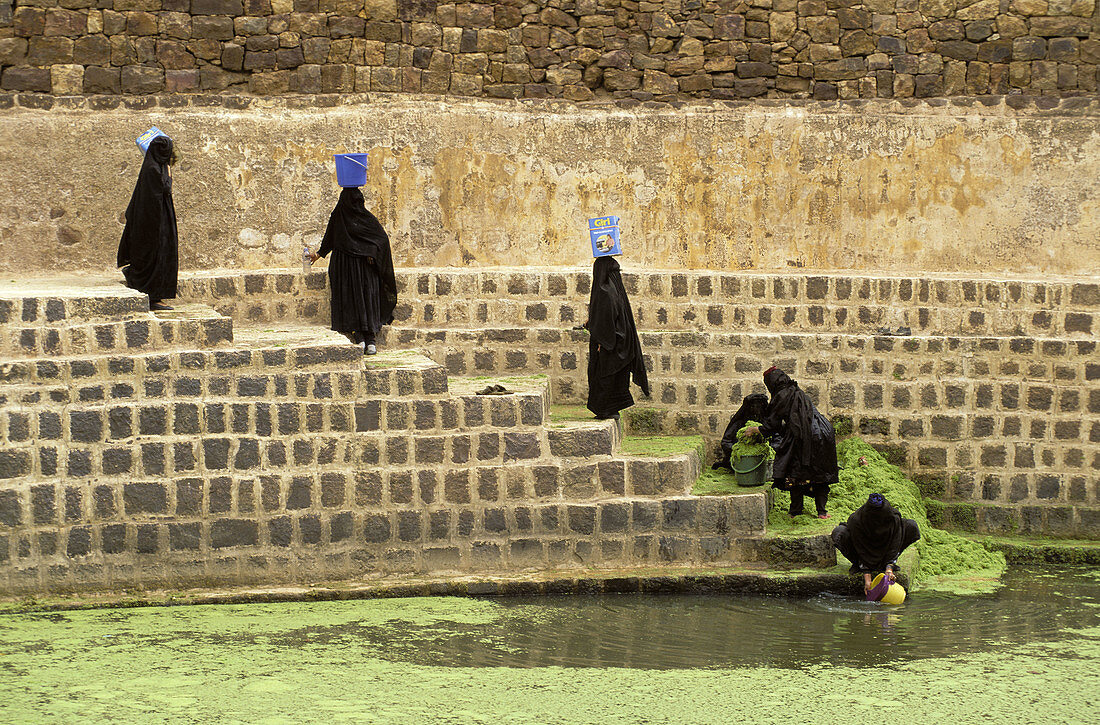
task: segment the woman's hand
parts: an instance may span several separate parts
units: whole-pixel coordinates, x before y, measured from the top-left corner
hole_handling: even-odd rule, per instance
[[[314,263],[320,258],[318,254],[311,252],[309,255],[310,263],[312,264]]]
[[[891,583],[891,584],[895,582],[895,574],[891,566],[888,565],[885,570],[884,575],[884,579]]]
[[[864,573],[864,589],[865,595],[869,594],[873,590],[872,581],[872,577],[870,573]]]
[[[753,426],[744,428],[744,433],[746,437],[760,435],[760,430],[758,426]]]

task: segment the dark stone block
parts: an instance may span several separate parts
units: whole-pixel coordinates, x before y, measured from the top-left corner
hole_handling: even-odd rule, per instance
[[[534,433],[509,432],[504,434],[504,461],[537,459],[541,456],[541,448],[538,435]]]
[[[680,537],[660,536],[658,543],[658,554],[661,560],[668,562],[686,561],[691,559],[691,540],[685,537]]]
[[[966,419],[962,417],[958,417],[937,415],[931,417],[931,432],[934,437],[947,440],[956,440],[960,438],[963,430],[963,425]]]
[[[399,540],[405,542],[416,542],[421,540],[422,536],[422,515],[419,511],[407,510],[397,512],[397,532]]]
[[[601,532],[606,533],[624,533],[629,529],[630,509],[630,504],[626,503],[604,503],[599,506],[600,511],[599,524]]]
[[[309,476],[295,476],[292,480],[288,492],[286,506],[287,510],[295,510],[309,508],[312,504],[312,495],[313,479]]]
[[[9,490],[0,491],[0,524],[11,527],[19,526],[22,522],[22,501],[17,491]]]
[[[39,532],[37,538],[39,553],[44,556],[51,556],[57,553],[58,539],[58,535],[56,531],[47,531],[43,532]]]
[[[92,410],[85,412],[71,412],[69,426],[71,439],[80,442],[97,442],[103,439],[103,422],[101,414]]]
[[[202,540],[202,523],[172,523],[168,524],[169,549],[173,551],[196,551],[200,549]]]
[[[592,505],[566,505],[568,524],[569,530],[575,533],[585,535],[592,535],[595,530],[596,506]]]
[[[223,470],[228,468],[228,460],[230,444],[230,440],[222,438],[207,438],[203,440],[203,456],[205,467],[209,470]]]
[[[444,439],[441,437],[418,437],[413,439],[414,445],[414,456],[416,463],[420,464],[443,463],[444,459]]]
[[[77,477],[90,476],[92,473],[92,463],[90,451],[85,450],[70,450],[68,457],[66,468],[67,475],[71,477]]]
[[[557,496],[559,491],[559,469],[555,466],[537,466],[533,468],[534,488],[535,496],[539,498],[548,498]]]
[[[255,546],[258,542],[258,524],[255,520],[239,519],[218,519],[211,524],[210,531],[211,548],[218,549],[236,546]]]
[[[368,543],[383,543],[389,541],[391,537],[391,525],[388,516],[384,514],[367,514],[364,518],[364,527],[363,532],[364,540]]]
[[[677,530],[694,528],[696,522],[697,502],[692,500],[681,500],[671,499],[662,502],[663,525],[665,529]]]
[[[131,515],[146,513],[157,514],[167,514],[167,505],[168,499],[167,490],[164,484],[156,482],[146,482],[144,483],[127,483],[123,489],[123,501],[126,514]]]
[[[122,524],[110,524],[102,527],[100,531],[101,545],[103,553],[108,554],[114,554],[121,553],[125,550],[126,534],[126,527]]]
[[[136,548],[136,552],[140,554],[156,554],[160,548],[160,527],[156,524],[142,524],[137,527]],[[199,526],[199,524],[193,524],[193,526]]]
[[[0,479],[14,478],[31,475],[32,470],[32,459],[31,452],[27,450],[17,450],[12,450],[0,451]]]
[[[507,531],[507,523],[504,509],[496,508],[484,509],[483,516],[483,528],[488,533],[498,534]]]
[[[282,403],[277,405],[277,412],[278,430],[281,435],[288,435],[300,432],[300,414],[299,405],[292,403]]]
[[[379,401],[373,400],[362,404],[356,404],[354,409],[355,413],[356,428],[356,432],[375,431],[380,429],[380,422],[381,410]]]
[[[231,510],[232,502],[232,480],[227,477],[218,477],[211,480],[209,486],[209,495],[208,500],[210,513],[226,513]]]
[[[980,461],[982,466],[994,468],[1002,468],[1005,466],[1007,455],[1005,446],[1001,445],[984,445],[981,449]]]
[[[354,520],[353,515],[349,512],[343,512],[334,516],[330,520],[330,541],[334,543],[349,539],[353,536],[354,530]]]
[[[1070,333],[1077,332],[1087,334],[1091,334],[1092,330],[1092,315],[1084,313],[1067,313],[1065,317],[1065,332]]]
[[[1053,389],[1045,387],[1030,387],[1028,390],[1027,404],[1029,409],[1044,411],[1050,410],[1053,403]]]
[[[68,557],[85,556],[91,552],[91,529],[88,527],[75,527],[69,530],[67,540],[66,553]]]
[[[303,544],[312,545],[321,543],[322,539],[322,525],[319,517],[315,515],[312,514],[299,517],[297,521],[300,539]]]
[[[260,460],[259,445],[258,441],[254,439],[245,438],[239,440],[238,450],[234,458],[234,467],[238,470],[249,470],[260,466]]]

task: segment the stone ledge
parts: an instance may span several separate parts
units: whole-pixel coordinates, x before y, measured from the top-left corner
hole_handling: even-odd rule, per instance
[[[526,108],[563,113],[587,112],[593,110],[624,109],[682,113],[724,111],[742,111],[748,114],[768,115],[795,108],[820,114],[945,115],[1070,117],[1100,117],[1100,100],[1093,95],[1059,97],[1047,95],[1008,94],[1002,95],[885,99],[818,100],[791,98],[762,98],[739,100],[710,100],[640,101],[632,98],[595,100],[579,102],[556,99],[510,99],[447,97],[448,104],[489,105],[519,112]],[[229,110],[302,110],[399,103],[438,106],[439,100],[414,94],[384,92],[266,96],[219,94],[119,95],[58,96],[42,93],[0,93],[0,110],[14,108],[39,111],[92,110],[96,111],[123,110],[147,111],[151,108],[223,108]]]
[[[1042,536],[1054,539],[1100,539],[1100,506],[1054,501],[1046,503],[1025,502],[1013,504],[989,502],[956,502],[928,501],[929,523],[956,531],[1006,536]]]
[[[434,596],[482,596],[519,597],[573,594],[729,594],[783,596],[803,598],[828,593],[857,597],[863,592],[860,580],[839,571],[768,571],[761,568],[745,566],[716,568],[677,567],[595,570],[581,577],[564,570],[512,576],[402,577],[369,582],[320,583],[306,587],[275,587],[171,591],[36,598],[32,600],[8,600],[0,605],[0,613],[164,606],[353,600]],[[903,573],[900,579],[904,586],[909,583]]]

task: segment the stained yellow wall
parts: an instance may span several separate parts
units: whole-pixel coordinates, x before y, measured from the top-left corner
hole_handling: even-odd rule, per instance
[[[295,108],[291,100],[254,101],[243,111],[221,105],[102,110],[9,108],[0,113],[0,271],[110,269],[141,157],[132,140],[153,123],[177,139],[184,160],[174,171],[183,268],[296,266],[303,240],[315,246],[338,194],[331,157],[334,152],[368,151],[367,203],[389,229],[398,265],[582,265],[590,259],[585,220],[606,213],[622,216],[625,257],[631,264],[658,268],[763,269],[815,268],[909,271],[1094,274],[1100,256],[1100,101],[1066,111],[1015,110],[1006,105],[911,105],[885,100],[854,108],[804,102],[732,106],[705,104],[653,109],[371,96],[330,108]]]

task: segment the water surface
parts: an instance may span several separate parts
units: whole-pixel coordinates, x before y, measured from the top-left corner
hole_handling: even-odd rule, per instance
[[[808,599],[672,595],[612,595],[517,599],[447,598],[124,609],[0,616],[0,719],[4,722],[717,722],[784,722],[796,711],[800,722],[836,722],[838,717],[876,717],[898,706],[931,722],[1029,722],[1094,722],[1100,708],[1100,574],[1097,570],[1012,569],[997,593],[962,597],[916,591],[903,606],[891,607],[828,595]]]

